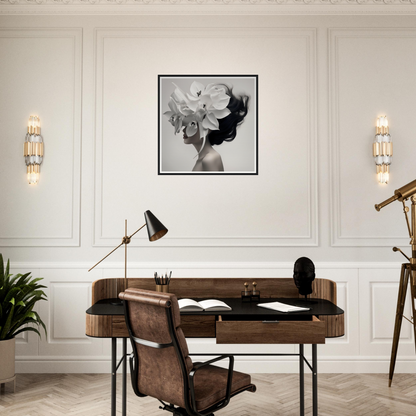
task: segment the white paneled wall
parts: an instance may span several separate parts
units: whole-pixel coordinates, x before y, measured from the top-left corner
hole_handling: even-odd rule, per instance
[[[92,372],[109,370],[110,341],[84,337],[85,311],[90,305],[92,282],[98,278],[123,276],[123,253],[115,253],[90,274],[87,270],[121,241],[126,218],[131,233],[143,224],[143,212],[149,208],[170,229],[166,237],[155,243],[148,243],[145,231],[136,235],[129,247],[129,276],[150,277],[156,271],[173,270],[174,277],[291,277],[295,259],[308,255],[316,264],[318,277],[333,279],[338,283],[338,303],[346,312],[346,335],[319,347],[321,372],[388,372],[401,258],[390,249],[394,244],[408,251],[409,239],[400,203],[394,203],[377,213],[373,206],[391,196],[395,190],[415,178],[414,116],[416,109],[416,4],[361,6],[355,11],[350,0],[338,5],[318,3],[305,6],[256,1],[218,5],[216,1],[176,4],[155,0],[152,4],[103,4],[74,0],[70,5],[53,4],[52,0],[30,4],[0,1],[0,194],[0,252],[11,261],[14,273],[29,271],[44,278],[48,299],[37,307],[48,327],[48,334],[39,339],[33,332],[17,337],[17,366],[19,372]],[[193,75],[258,75],[258,136],[259,174],[254,176],[157,176],[158,112],[157,78],[164,74]],[[23,144],[27,120],[32,113],[40,116],[46,151],[37,187],[26,184]],[[386,114],[395,147],[389,185],[377,184],[372,148],[376,117]],[[278,358],[238,357],[238,367],[250,371],[296,371],[297,363]],[[413,334],[409,323],[404,320],[396,371],[416,371]],[[221,351],[209,340],[189,340],[192,351]],[[270,351],[270,345],[240,346],[241,351]],[[295,347],[279,346],[274,351],[295,351]],[[363,15],[371,8],[386,15]],[[193,148],[182,146],[192,160]],[[346,10],[358,12],[360,16],[346,16]],[[387,15],[393,8],[398,15]]]

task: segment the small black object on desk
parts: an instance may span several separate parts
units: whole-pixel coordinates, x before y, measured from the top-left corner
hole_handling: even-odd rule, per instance
[[[253,290],[248,290],[248,284],[246,281],[244,284],[245,290],[241,292],[241,296],[242,302],[259,302],[260,300],[260,291],[256,289],[257,283],[253,281]]]

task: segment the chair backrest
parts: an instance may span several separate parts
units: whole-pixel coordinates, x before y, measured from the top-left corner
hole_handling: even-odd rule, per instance
[[[133,387],[139,396],[147,395],[185,408],[185,391],[189,382],[184,380],[192,369],[192,361],[189,354],[185,337],[180,326],[180,315],[178,302],[176,296],[172,294],[139,289],[128,289],[118,296],[125,302],[126,323],[130,334],[135,359]]]

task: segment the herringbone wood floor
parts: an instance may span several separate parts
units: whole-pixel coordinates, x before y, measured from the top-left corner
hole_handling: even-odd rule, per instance
[[[5,392],[0,395],[0,415],[27,416],[74,415],[97,416],[110,414],[110,376],[102,374],[17,374],[16,394],[12,392],[12,383],[6,385]],[[406,374],[395,374],[392,387],[388,387],[387,374],[320,374],[319,379],[319,416],[416,416],[416,375]],[[228,407],[218,412],[218,416],[284,416],[299,415],[298,390],[298,376],[293,374],[256,374],[251,376],[257,387],[257,393],[243,393],[233,399]],[[172,414],[158,409],[159,402],[151,398],[141,399],[135,396],[129,384],[128,397],[128,416],[168,416]],[[311,398],[310,377],[306,375],[306,414],[311,415]],[[118,398],[118,414],[121,414],[121,404]],[[120,395],[121,379],[118,385]]]

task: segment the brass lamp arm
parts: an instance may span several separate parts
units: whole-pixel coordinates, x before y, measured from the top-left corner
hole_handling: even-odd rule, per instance
[[[121,246],[124,244],[128,244],[133,236],[143,228],[147,225],[145,224],[142,226],[132,234],[129,236],[124,236],[121,243],[116,247],[109,253],[99,261],[92,267],[88,270],[88,272],[92,270],[93,269],[104,260],[109,256]]]
[[[130,239],[138,232],[147,225],[146,224],[146,223],[138,229],[132,234],[128,237]]]
[[[124,244],[124,241],[123,241],[109,253],[103,258],[99,261],[93,266],[88,270],[88,272],[92,270],[93,269],[105,259],[109,256],[115,251],[122,245]]]

